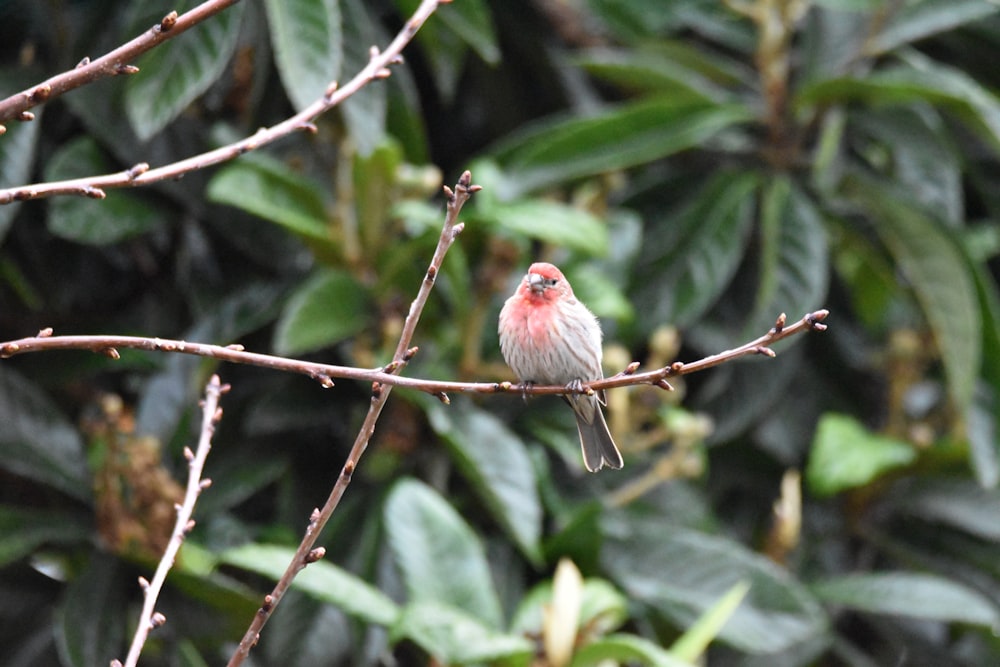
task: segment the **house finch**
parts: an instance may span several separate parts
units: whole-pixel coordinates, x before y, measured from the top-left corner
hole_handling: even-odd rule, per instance
[[[565,386],[578,389],[583,383],[602,379],[602,333],[598,320],[590,310],[575,298],[572,288],[559,269],[549,263],[534,263],[515,292],[506,302],[500,314],[498,330],[502,355],[507,363],[522,382]],[[605,401],[602,392],[598,395],[571,394],[564,397],[575,413],[586,468],[593,473],[605,466],[619,470],[623,464],[622,458],[611,436],[601,409]]]

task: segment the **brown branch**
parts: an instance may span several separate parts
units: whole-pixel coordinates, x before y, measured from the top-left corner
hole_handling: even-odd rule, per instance
[[[158,23],[141,35],[93,61],[86,57],[72,70],[57,75],[0,101],[0,123],[11,120],[30,121],[35,117],[28,110],[71,90],[107,77],[123,74],[132,74],[138,71],[131,63],[141,55],[167,40],[184,32],[238,2],[240,0],[208,0],[181,15],[174,11],[169,13]],[[0,124],[0,135],[5,129]]]
[[[137,663],[142,649],[150,631],[166,622],[166,618],[155,610],[156,600],[168,573],[184,540],[195,524],[191,518],[195,504],[201,492],[211,484],[210,480],[201,477],[205,461],[211,448],[211,440],[216,424],[221,418],[221,410],[218,406],[221,395],[228,391],[228,385],[222,385],[218,375],[213,375],[206,387],[200,436],[196,453],[186,447],[184,451],[188,462],[189,473],[185,496],[182,504],[178,506],[176,523],[169,543],[160,560],[153,579],[148,582],[143,576],[139,579],[144,595],[144,604],[125,664],[126,667],[134,667]],[[122,667],[118,660],[112,662],[112,667]]]
[[[51,329],[45,329],[36,336],[0,343],[0,359],[26,353],[57,350],[85,350],[118,358],[118,349],[135,349],[149,351],[174,352],[214,358],[218,360],[262,367],[305,375],[317,380],[325,387],[333,387],[333,378],[367,381],[380,385],[404,387],[432,394],[446,400],[449,393],[471,393],[490,394],[511,392],[520,395],[544,395],[588,392],[633,385],[649,384],[663,388],[669,378],[701,371],[744,356],[761,354],[774,357],[771,345],[786,338],[808,331],[823,331],[827,326],[821,322],[830,314],[826,309],[807,314],[793,324],[785,327],[785,316],[779,317],[776,326],[762,336],[741,346],[689,363],[676,362],[654,370],[638,373],[639,364],[635,362],[618,374],[573,389],[562,386],[535,385],[527,386],[510,382],[459,382],[403,377],[396,374],[406,359],[397,354],[395,360],[383,368],[370,369],[324,364],[245,351],[241,345],[222,346],[167,339],[124,336],[53,336]]]
[[[372,397],[369,410],[328,499],[322,509],[314,509],[304,536],[292,561],[270,594],[266,595],[262,605],[229,662],[229,667],[235,667],[241,664],[257,641],[261,630],[297,574],[307,565],[325,556],[325,548],[312,548],[319,535],[336,509],[373,434],[376,423],[392,388],[392,383],[377,381],[372,383]],[[436,249],[417,295],[413,301],[403,327],[393,359],[382,375],[395,378],[417,351],[410,344],[422,311],[434,285],[445,255],[464,226],[456,220],[462,206],[479,187],[471,184],[471,174],[467,170],[462,176],[454,191],[446,187],[448,202],[446,218]]]
[[[164,180],[175,179],[185,174],[227,161],[300,131],[315,133],[317,129],[313,122],[316,118],[339,104],[373,80],[384,79],[391,75],[390,66],[402,63],[401,52],[439,5],[451,0],[424,0],[384,52],[373,46],[368,64],[343,87],[332,82],[323,96],[298,113],[272,127],[259,129],[255,134],[219,148],[164,166],[152,168],[146,163],[139,163],[123,171],[110,174],[0,189],[0,204],[59,195],[73,195],[102,199],[106,196],[105,189],[114,188],[136,187]]]

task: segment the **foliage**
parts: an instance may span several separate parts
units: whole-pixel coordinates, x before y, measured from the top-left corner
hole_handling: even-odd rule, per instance
[[[106,201],[59,199],[0,206],[0,340],[19,338],[51,325],[59,333],[128,333],[213,342],[367,368],[387,363],[441,227],[438,188],[467,167],[484,188],[463,211],[466,230],[448,255],[418,330],[408,375],[442,379],[511,379],[498,355],[494,317],[524,266],[536,257],[556,261],[604,322],[609,374],[635,359],[654,366],[720,351],[767,331],[778,314],[830,308],[830,330],[777,349],[778,357],[719,366],[667,393],[654,388],[611,391],[608,417],[627,461],[623,472],[584,473],[570,414],[554,400],[453,396],[450,407],[415,392],[396,391],[322,543],[328,558],[305,569],[263,633],[254,664],[531,664],[688,664],[705,654],[712,665],[900,664],[917,655],[929,664],[996,664],[1000,471],[996,419],[1000,381],[1000,302],[994,261],[1000,249],[1000,81],[992,61],[1000,44],[1000,7],[988,0],[703,0],[564,3],[457,0],[440,8],[388,79],[375,82],[318,123],[318,131],[177,182],[108,193]],[[67,351],[0,361],[0,651],[4,664],[100,665],[121,656],[142,599],[135,578],[151,571],[175,497],[160,475],[183,475],[182,447],[192,443],[200,388],[212,371],[233,385],[206,472],[213,479],[158,607],[168,619],[146,645],[143,664],[217,664],[224,661],[292,552],[311,510],[326,498],[369,400],[367,387],[344,381],[325,391],[315,381],[183,356],[123,353],[120,360]],[[173,162],[282,120],[364,65],[371,44],[384,44],[416,4],[334,0],[241,3],[141,58],[140,71],[70,92],[0,138],[1,186]],[[176,7],[166,2],[0,5],[0,87],[8,94],[122,43]],[[568,657],[553,653],[556,627],[572,638]]]

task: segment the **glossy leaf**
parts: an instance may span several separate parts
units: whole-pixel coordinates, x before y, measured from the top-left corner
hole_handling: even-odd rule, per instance
[[[751,586],[746,582],[740,582],[735,585],[709,609],[671,646],[670,653],[684,660],[693,662],[703,655],[708,646],[745,598]]]
[[[213,202],[234,206],[285,228],[305,238],[328,242],[330,238],[324,200],[319,188],[291,171],[287,166],[270,157],[256,156],[254,160],[242,160],[226,166],[213,177],[207,189],[207,198]]]
[[[533,643],[524,637],[500,632],[464,610],[438,602],[421,601],[412,603],[403,608],[401,616],[390,632],[392,640],[410,639],[430,654],[438,664],[458,665],[491,663],[502,660],[509,664],[527,667],[534,648]]]
[[[586,628],[590,636],[599,636],[616,629],[626,622],[628,615],[628,599],[607,580],[589,578],[583,581],[579,619],[580,628]],[[542,630],[545,616],[553,598],[553,581],[545,581],[531,589],[522,599],[511,623],[511,630],[529,636],[540,634]]]
[[[338,0],[298,0],[294,2],[286,2],[282,0],[266,0],[265,4],[272,43],[274,48],[276,65],[284,87],[296,109],[300,110],[321,98],[330,84],[339,78],[341,69],[343,41],[340,10]]]
[[[522,199],[511,203],[498,203],[483,209],[483,216],[497,227],[511,234],[535,239],[558,246],[577,249],[592,255],[603,255],[607,253],[608,243],[608,231],[606,225],[590,213],[578,208],[552,201],[529,199]]]
[[[965,623],[994,628],[1000,623],[1000,616],[994,603],[978,592],[945,578],[926,574],[894,572],[861,574],[827,579],[812,585],[811,590],[825,602],[867,612],[909,617],[918,619]]]
[[[452,406],[431,405],[428,414],[431,426],[448,446],[454,460],[474,491],[491,511],[493,517],[518,546],[528,559],[537,565],[542,563],[540,544],[542,528],[542,508],[535,482],[534,470],[524,443],[508,426],[491,414],[464,400],[455,400]]]
[[[55,640],[64,664],[79,667],[108,664],[114,659],[123,657],[126,606],[122,580],[123,569],[114,558],[101,552],[95,552],[83,570],[67,586],[56,615]]]
[[[27,509],[11,505],[0,505],[0,532],[3,536],[0,546],[0,567],[4,567],[29,555],[36,549],[45,544],[62,544],[85,543],[94,531],[90,517],[83,517],[74,513],[35,510]]]
[[[0,467],[10,473],[42,483],[77,499],[86,501],[91,498],[91,485],[84,452],[84,445],[78,432],[42,390],[4,365],[0,365],[0,429]]]
[[[144,141],[156,134],[179,115],[217,80],[229,62],[236,45],[245,4],[237,3],[176,38],[167,41],[146,54],[136,64],[141,71],[130,76],[126,84],[125,107],[129,121],[139,138]]]
[[[112,244],[143,233],[166,223],[163,211],[152,204],[149,199],[126,191],[114,190],[107,192],[106,200],[95,200],[77,197],[58,197],[51,201],[47,221],[48,229],[55,235],[75,242],[102,245]],[[51,159],[46,166],[45,175],[46,180],[53,181],[106,173],[112,170],[95,141],[88,138],[81,138],[64,146]]]
[[[452,607],[470,616],[485,627],[496,629],[503,625],[500,603],[493,585],[485,550],[481,542],[466,522],[437,492],[417,480],[405,479],[395,485],[385,503],[384,520],[390,546],[411,604],[427,603]]]
[[[590,642],[581,648],[574,655],[569,667],[600,667],[609,663],[616,664],[640,664],[652,667],[692,667],[693,663],[686,661],[674,656],[668,651],[657,644],[640,636],[629,634],[615,634]]]
[[[827,414],[821,419],[814,439],[806,472],[806,477],[811,491],[818,495],[829,495],[867,484],[887,471],[907,465],[915,460],[917,454],[910,444],[872,433],[851,417],[837,414]]]
[[[892,13],[885,26],[871,44],[870,51],[874,54],[883,53],[930,36],[948,31],[995,14],[999,9],[995,3],[988,0],[918,0],[904,3],[898,11]]]
[[[995,489],[984,489],[967,479],[946,478],[914,480],[907,484],[899,485],[890,502],[897,512],[962,531],[989,542],[1000,541],[1000,493]]]
[[[359,154],[366,157],[385,140],[387,105],[387,86],[374,82],[365,86],[343,102],[340,108],[351,139]],[[362,70],[370,61],[370,49],[373,45],[388,43],[378,26],[370,18],[366,10],[367,3],[356,0],[340,0],[343,23],[344,45],[344,71],[353,74]]]
[[[577,178],[594,175],[647,163],[705,143],[719,132],[750,120],[750,110],[740,105],[717,105],[693,100],[683,95],[672,95],[614,107],[593,117],[564,119],[540,123],[508,140],[494,150],[494,154],[509,177],[501,197],[506,198]]]
[[[36,111],[36,118],[31,122],[23,122],[5,126],[7,130],[0,142],[0,188],[9,188],[27,184],[35,161],[37,141],[42,122],[41,113]],[[0,243],[3,240],[20,206],[20,202],[13,202],[0,207]]]
[[[602,562],[607,570],[632,598],[650,605],[683,628],[688,627],[715,605],[740,581],[750,582],[750,592],[718,634],[719,640],[751,653],[774,653],[827,633],[827,618],[810,593],[783,569],[761,556],[730,540],[671,525],[660,519],[633,520],[628,524],[608,525]]]
[[[389,598],[368,583],[328,561],[322,560],[311,564],[297,575],[292,584],[292,588],[303,592],[317,599],[333,605],[354,617],[364,621],[389,626],[398,621],[400,608]],[[295,550],[291,548],[273,545],[249,544],[224,552],[219,562],[264,575],[277,582],[293,559]]]
[[[701,61],[711,69],[707,72],[697,70],[673,58],[675,52],[664,53],[658,50],[642,51],[630,49],[594,48],[574,60],[592,74],[629,90],[636,90],[648,93],[669,93],[680,91],[682,95],[695,100],[721,102],[729,97],[723,88],[710,79],[708,74],[726,76],[730,73],[719,69],[714,60]]]
[[[318,273],[295,290],[289,298],[277,325],[273,344],[276,351],[280,354],[289,356],[336,344],[351,337],[364,329],[371,320],[370,299],[366,290],[350,274],[337,270],[329,270]]]

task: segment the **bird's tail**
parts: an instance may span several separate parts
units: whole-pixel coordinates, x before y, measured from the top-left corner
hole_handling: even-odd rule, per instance
[[[621,469],[623,465],[623,459],[613,440],[599,404],[595,398],[591,398],[593,410],[584,409],[583,405],[573,404],[580,438],[585,466],[591,472],[596,472],[605,466],[614,469]]]

